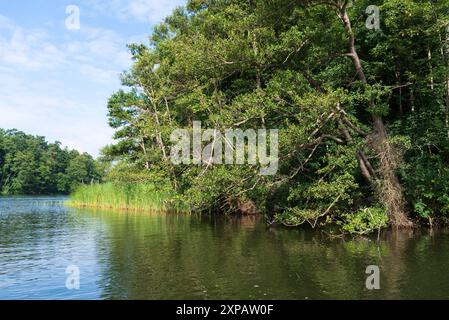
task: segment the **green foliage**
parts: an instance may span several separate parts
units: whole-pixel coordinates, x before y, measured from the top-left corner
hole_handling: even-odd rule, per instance
[[[101,165],[94,160],[89,154],[85,153],[81,154],[76,150],[61,149],[59,142],[51,143],[46,142],[44,137],[32,136],[16,130],[4,130],[0,129],[0,193],[6,195],[18,195],[25,194],[29,195],[50,194],[67,194],[74,190],[78,185],[85,183],[98,182],[102,176],[102,170]]]
[[[129,45],[135,65],[122,76],[123,85],[129,88],[114,93],[108,102],[109,123],[115,130],[116,143],[103,149],[103,160],[110,164],[108,180],[122,184],[152,181],[168,186],[195,210],[227,213],[238,212],[242,204],[252,203],[270,219],[289,225],[297,225],[308,222],[313,226],[340,221],[344,232],[364,233],[387,225],[384,203],[378,204],[376,185],[385,172],[381,172],[382,156],[374,136],[379,132],[378,119],[387,125],[387,140],[392,147],[410,213],[421,218],[446,219],[449,208],[447,187],[449,150],[449,67],[447,33],[449,3],[445,1],[366,0],[356,1],[288,1],[191,0],[154,29],[149,46],[138,44]],[[249,129],[272,128],[279,130],[279,170],[275,176],[259,176],[259,166],[199,165],[173,165],[169,159],[171,131],[178,128],[191,128],[193,121],[201,121],[204,127],[221,130],[229,128]],[[380,30],[372,30],[365,27],[366,8],[375,3],[381,10]],[[355,39],[355,46],[366,81],[356,71],[355,54],[348,54],[348,38],[352,34]],[[348,32],[338,15],[337,6],[348,13],[353,32]],[[360,165],[362,154],[365,158],[370,167]]]
[[[342,230],[351,234],[357,234],[361,235],[364,234],[369,233],[375,230],[379,230],[386,227],[388,223],[388,217],[386,213],[385,209],[377,207],[368,207],[352,213],[345,213],[340,215],[343,220],[340,224],[342,225]]]
[[[81,185],[72,194],[68,204],[74,207],[84,207],[107,208],[122,210],[143,211],[171,211],[188,212],[189,208],[168,188],[160,185],[150,183],[128,184],[106,183],[102,184]]]
[[[406,185],[406,195],[412,208],[419,217],[426,220],[430,218],[439,219],[447,221],[449,217],[449,168],[446,162],[438,155],[427,155],[425,154],[420,157],[414,156],[411,158],[416,162],[412,165],[410,164],[404,165],[401,172]]]

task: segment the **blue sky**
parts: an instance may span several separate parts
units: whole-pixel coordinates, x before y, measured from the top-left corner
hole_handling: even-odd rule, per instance
[[[65,146],[97,156],[100,148],[113,142],[112,137],[113,131],[107,126],[106,107],[107,99],[112,93],[120,88],[119,74],[130,67],[131,62],[126,43],[139,42],[147,43],[153,27],[178,6],[184,4],[186,0],[84,0],[80,1],[68,0],[16,0],[0,2],[0,128],[8,129],[15,128],[31,134],[44,136],[50,141],[59,141]],[[71,30],[66,27],[67,14],[65,9],[71,5],[77,6],[80,11],[80,29]]]

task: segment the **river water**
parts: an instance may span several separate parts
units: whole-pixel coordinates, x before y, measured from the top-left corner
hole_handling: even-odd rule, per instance
[[[0,299],[263,299],[388,299],[449,298],[449,233],[441,231],[384,232],[379,238],[351,240],[331,239],[318,231],[299,229],[269,228],[259,219],[249,218],[231,220],[169,214],[130,213],[71,209],[64,206],[64,197],[2,197],[0,201]],[[380,290],[366,289],[366,267],[374,264],[380,269]],[[76,274],[79,270],[79,289],[76,289]]]

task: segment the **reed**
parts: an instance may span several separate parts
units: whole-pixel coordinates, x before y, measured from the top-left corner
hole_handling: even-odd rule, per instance
[[[180,200],[178,195],[174,191],[169,191],[151,184],[125,184],[105,183],[101,184],[83,185],[79,187],[71,194],[70,198],[67,202],[67,205],[73,207],[88,207],[106,209],[113,209],[137,211],[154,211],[189,212],[188,206]]]

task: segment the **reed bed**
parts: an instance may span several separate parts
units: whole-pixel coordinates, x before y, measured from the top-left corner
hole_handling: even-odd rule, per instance
[[[125,184],[106,183],[102,184],[83,185],[76,189],[72,194],[66,205],[73,207],[87,207],[105,209],[113,209],[135,211],[159,211],[182,212],[189,212],[188,206],[180,200],[176,193],[172,191],[167,191],[154,185],[148,184]]]

